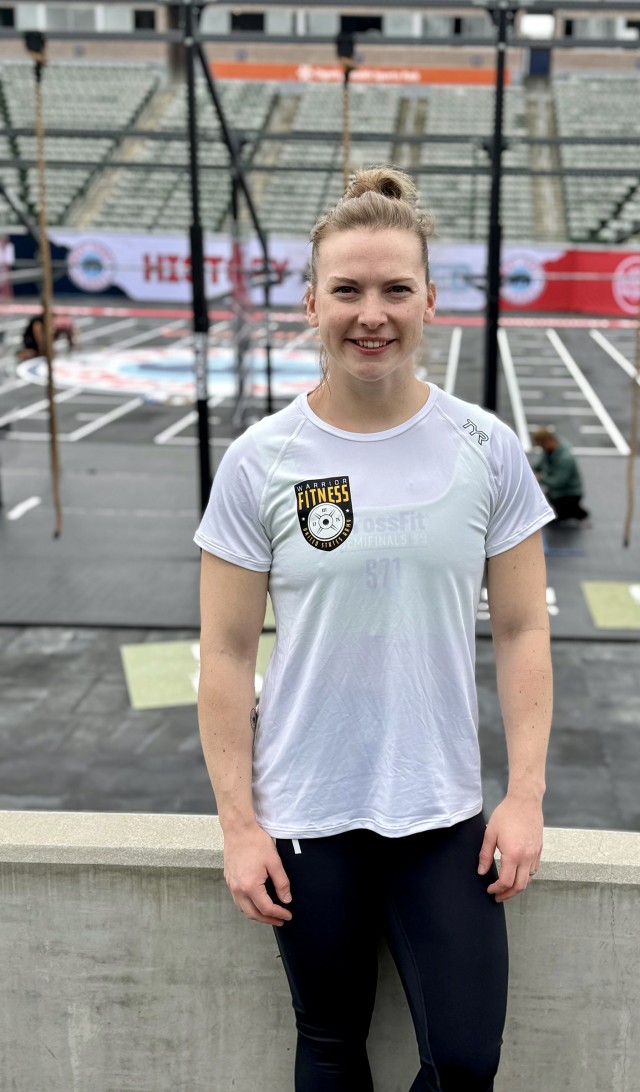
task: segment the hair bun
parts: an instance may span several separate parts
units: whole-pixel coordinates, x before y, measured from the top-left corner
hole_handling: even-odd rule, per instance
[[[391,167],[384,166],[357,170],[344,195],[344,200],[360,197],[367,192],[375,192],[387,198],[405,202],[415,208],[418,202],[418,191],[411,177],[404,173]]]

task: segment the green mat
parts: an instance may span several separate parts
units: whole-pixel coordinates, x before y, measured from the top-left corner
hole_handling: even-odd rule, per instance
[[[589,581],[582,583],[582,588],[595,626],[601,629],[621,629],[640,630],[640,584],[633,584],[606,581],[598,582]]]
[[[120,650],[131,706],[137,710],[196,704],[200,664],[199,641],[169,641],[120,646]],[[256,694],[261,693],[262,679],[272,652],[275,639],[274,634],[262,634],[259,643],[256,678]]]

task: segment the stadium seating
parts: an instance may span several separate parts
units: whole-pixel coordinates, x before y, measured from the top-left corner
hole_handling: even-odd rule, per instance
[[[640,146],[625,142],[630,135],[640,138],[640,82],[637,76],[613,77],[576,74],[556,81],[554,87],[557,129],[559,137],[620,137],[620,144],[596,146],[587,144],[561,144],[560,149],[561,162],[565,168],[581,167],[606,171],[612,166],[619,168],[629,166],[629,176],[593,175],[564,177],[565,199],[570,237],[577,241],[612,242],[640,222],[640,200],[636,191],[640,175]]]
[[[44,79],[44,128],[96,129],[96,136],[46,136],[48,218],[50,224],[127,231],[186,231],[192,219],[185,88],[171,82],[161,65],[61,63],[48,67]],[[548,128],[531,128],[531,91],[516,79],[505,89],[505,167],[516,167],[523,173],[502,176],[503,239],[526,241],[559,237],[542,231],[540,203],[559,205],[550,231],[561,225],[569,241],[615,242],[632,234],[640,222],[640,147],[625,143],[629,134],[640,136],[637,75],[614,77],[573,74],[554,80]],[[495,95],[492,86],[437,85],[408,87],[354,84],[350,91],[350,167],[392,161],[415,172],[423,206],[433,210],[440,238],[486,239],[490,182],[487,147],[493,126]],[[343,185],[343,90],[341,84],[282,84],[236,80],[217,83],[226,117],[242,144],[243,162],[258,169],[249,174],[251,190],[265,230],[278,235],[306,235],[310,224],[340,197]],[[230,160],[206,83],[200,75],[197,88],[201,215],[206,230],[228,230],[231,199]],[[558,150],[544,153],[566,168],[602,169],[629,164],[628,176],[569,176],[543,189],[527,173],[540,164],[533,149],[516,138],[556,133],[561,137],[618,136],[621,142],[606,146],[562,144]],[[34,76],[31,62],[0,63],[0,120],[10,129],[34,126]],[[17,160],[17,167],[3,170],[2,182],[33,217],[38,211],[37,169],[20,163],[36,157],[35,137],[3,133],[0,125],[0,158]],[[0,199],[0,227],[16,223],[14,212]],[[126,136],[127,127],[154,131],[155,139]],[[109,170],[101,169],[111,160],[125,165]],[[466,138],[457,143],[444,139],[457,135]]]
[[[71,166],[63,169],[49,168],[47,172],[47,202],[49,223],[53,225],[67,223],[74,205],[104,161],[109,158],[119,140],[122,127],[131,126],[159,83],[159,71],[137,65],[58,64],[46,67],[43,78],[43,115],[45,134],[48,128],[85,129],[94,128],[105,133],[99,137],[45,137],[46,159],[68,161]],[[14,128],[33,128],[35,115],[35,85],[33,64],[26,62],[4,62],[0,67],[0,115],[6,124]],[[14,176],[18,198],[30,214],[36,217],[38,204],[37,171],[32,168],[17,171]],[[18,160],[35,157],[35,136],[16,136],[9,140],[10,153]],[[88,166],[72,166],[85,162]]]

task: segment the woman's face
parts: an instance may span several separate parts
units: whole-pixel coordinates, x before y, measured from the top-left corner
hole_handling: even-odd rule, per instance
[[[419,239],[411,231],[392,229],[358,229],[330,234],[320,245],[317,263],[317,285],[307,293],[307,317],[310,325],[318,328],[321,340],[329,359],[329,371],[332,379],[339,375],[359,382],[372,383],[413,375],[414,354],[421,343],[424,324],[432,321],[435,311],[435,286],[426,283]]]

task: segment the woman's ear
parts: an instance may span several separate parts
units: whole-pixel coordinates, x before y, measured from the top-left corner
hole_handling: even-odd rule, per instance
[[[310,287],[306,291],[305,299],[306,305],[306,314],[307,320],[310,326],[314,327],[318,327],[318,319],[315,304],[315,298]]]
[[[428,292],[426,304],[423,316],[423,323],[428,324],[432,322],[435,315],[436,307],[436,288],[434,282],[429,281],[427,286]]]

